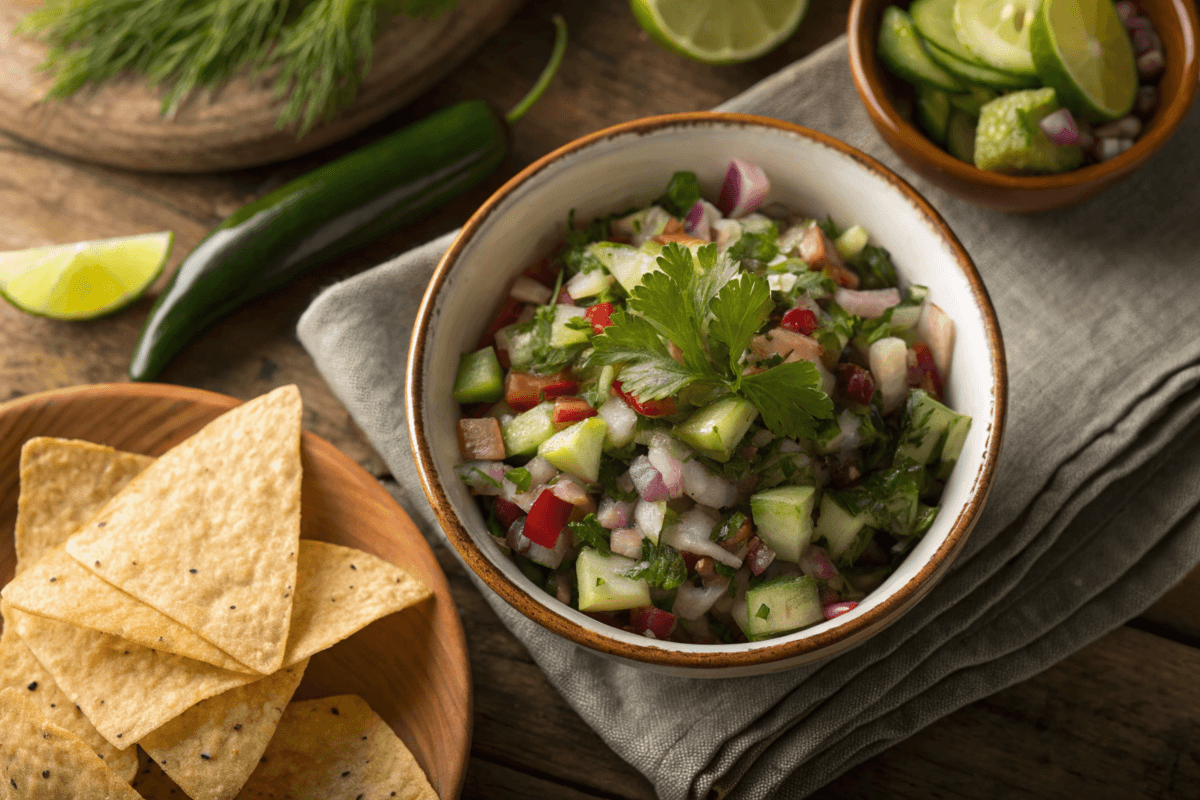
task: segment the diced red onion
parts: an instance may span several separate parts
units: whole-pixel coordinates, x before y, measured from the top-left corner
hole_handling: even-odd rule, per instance
[[[935,304],[926,302],[917,323],[916,332],[918,340],[923,341],[929,348],[939,375],[944,383],[948,381],[955,338],[955,328],[953,320]]]
[[[623,447],[632,442],[636,433],[637,413],[617,396],[613,395],[606,400],[600,407],[598,411],[599,416],[604,419],[607,425],[607,436],[616,447]]]
[[[829,581],[838,577],[840,573],[830,558],[828,552],[820,546],[811,545],[802,553],[798,563],[804,574],[818,581]]]
[[[1098,159],[1102,161],[1107,161],[1120,155],[1133,146],[1134,142],[1132,139],[1120,138],[1105,138],[1096,140],[1095,152]]]
[[[683,466],[681,462],[673,457],[665,448],[653,445],[648,450],[648,459],[651,465],[659,472],[666,487],[670,498],[674,499],[683,496]]]
[[[1131,30],[1131,41],[1135,56],[1139,56],[1147,52],[1154,50],[1162,50],[1162,42],[1155,31],[1147,29]]]
[[[649,638],[664,640],[668,639],[674,631],[677,622],[676,615],[653,606],[646,606],[630,610],[630,626],[634,632]]]
[[[1123,21],[1125,27],[1131,34],[1139,30],[1154,30],[1152,23],[1147,17],[1139,15],[1135,14],[1124,20]]]
[[[670,498],[670,492],[661,474],[651,463],[647,456],[638,456],[630,465],[629,473],[632,478],[637,491],[642,500],[649,502],[656,502]]]
[[[569,570],[557,573],[555,585],[555,596],[562,604],[569,604],[571,599],[572,591],[571,587],[574,577],[572,571]]]
[[[1153,78],[1159,75],[1162,71],[1165,65],[1165,61],[1163,53],[1160,49],[1153,49],[1138,56],[1136,61],[1138,74],[1140,78],[1145,79]]]
[[[839,445],[839,452],[845,455],[859,448],[861,444],[861,435],[860,431],[862,419],[847,408],[838,417],[838,423],[842,438]]]
[[[521,276],[514,283],[509,295],[522,303],[531,303],[537,305],[545,305],[551,300],[552,290],[544,285],[527,277]]]
[[[776,552],[755,536],[751,538],[746,561],[750,567],[752,573],[756,576],[761,575],[769,567],[776,557]]]
[[[548,483],[559,474],[557,469],[547,460],[540,456],[535,456],[524,465],[524,468],[529,471],[531,479],[531,486],[535,486]]]
[[[606,495],[601,501],[596,516],[599,523],[607,529],[614,530],[627,527],[631,523],[635,502],[616,500]]]
[[[714,508],[725,508],[736,504],[738,496],[737,488],[734,484],[709,470],[697,460],[694,459],[683,463],[683,481],[684,493],[698,504]]]
[[[853,610],[859,604],[856,602],[847,601],[830,604],[823,607],[823,613],[826,620],[829,620]]]
[[[653,502],[641,500],[635,505],[633,515],[636,526],[644,536],[655,542],[659,541],[665,517],[666,509],[666,501],[657,501]]]
[[[882,396],[884,415],[889,414],[899,408],[907,396],[908,391],[906,354],[908,349],[904,340],[896,337],[886,337],[873,343],[869,350],[869,361],[871,373]]]
[[[770,188],[769,180],[762,169],[741,159],[734,158],[727,169],[717,206],[725,217],[736,218],[754,211],[765,200]]]
[[[613,531],[610,536],[610,547],[613,553],[631,558],[640,559],[642,552],[642,542],[644,537],[641,531],[636,528],[622,528]]]
[[[455,472],[466,485],[478,494],[492,496],[501,494],[503,490],[504,473],[509,469],[503,462],[493,461],[469,461],[455,466]]]
[[[1094,135],[1098,138],[1113,138],[1136,139],[1142,129],[1142,121],[1135,116],[1129,115],[1094,128]]]
[[[709,556],[722,563],[735,568],[741,567],[742,560],[718,545],[709,538],[712,531],[719,521],[719,516],[703,507],[696,507],[682,514],[676,524],[667,527],[661,535],[660,540],[680,550],[702,556]]]
[[[523,532],[526,519],[519,519],[510,527],[506,540],[513,552],[522,555],[543,566],[557,570],[571,545],[571,537],[559,535],[554,548],[547,548],[529,539]]]
[[[875,319],[881,317],[890,308],[900,304],[901,298],[898,290],[894,287],[877,290],[853,290],[839,287],[835,290],[834,301],[847,312],[868,319]]]
[[[843,601],[837,590],[832,587],[827,585],[820,590],[820,602],[823,607],[829,605]]]
[[[690,208],[685,217],[685,230],[688,234],[707,241],[711,234],[711,224],[705,211],[703,201],[697,200],[695,204]]]
[[[580,484],[571,479],[563,478],[558,481],[550,488],[554,495],[567,502],[575,506],[586,505],[589,501],[588,493]]]
[[[1122,0],[1114,5],[1121,22],[1127,25],[1130,20],[1137,16],[1137,8],[1133,3],[1128,0]]]
[[[728,579],[720,579],[707,586],[696,587],[689,581],[682,584],[678,589],[671,611],[679,618],[691,620],[698,619],[709,611],[717,600],[728,592]]]
[[[1057,110],[1045,116],[1039,122],[1039,126],[1053,144],[1063,146],[1078,144],[1079,136],[1079,131],[1070,110],[1064,107]]]

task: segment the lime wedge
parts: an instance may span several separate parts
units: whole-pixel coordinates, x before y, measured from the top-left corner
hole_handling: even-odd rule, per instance
[[[790,37],[799,25],[808,6],[808,0],[630,0],[632,10],[641,27],[661,46],[703,63],[714,64],[731,64],[745,62],[766,54]]]
[[[1041,0],[956,0],[954,4],[953,23],[957,38],[975,56],[997,70],[1023,75],[1033,75],[1037,73],[1030,51],[1030,29]]]
[[[1055,88],[1060,100],[1077,116],[1093,121],[1115,120],[1128,114],[1132,107],[1138,90],[1138,77],[1131,42],[1111,0],[1043,0],[1041,8],[1033,20],[1030,44],[1034,62],[1045,85]]]
[[[118,310],[140,297],[158,276],[166,262],[173,238],[171,231],[151,234],[0,253],[0,294],[13,305],[25,312],[61,320],[81,320],[94,318]]]

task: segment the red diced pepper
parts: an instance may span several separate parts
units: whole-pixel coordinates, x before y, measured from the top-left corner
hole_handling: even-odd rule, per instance
[[[604,302],[589,307],[584,314],[584,318],[591,324],[595,334],[601,334],[605,328],[612,324],[611,320],[611,316],[614,311],[614,306],[612,303]]]
[[[499,312],[488,326],[479,342],[479,348],[494,345],[496,332],[505,327],[517,321],[523,309],[523,304],[511,297],[507,297]]]
[[[790,309],[783,317],[780,326],[788,330],[810,336],[818,326],[818,320],[816,315],[812,310],[804,308]]]
[[[494,511],[497,518],[506,530],[521,516],[523,512],[519,506],[502,498],[498,497],[494,499]]]
[[[630,618],[630,627],[635,634],[644,635],[648,632],[652,633],[656,639],[667,640],[674,630],[676,623],[676,616],[651,605],[631,609]]]
[[[920,386],[936,399],[941,400],[943,396],[943,385],[931,352],[928,346],[922,342],[918,342],[912,348],[916,356],[922,375]]]
[[[529,511],[523,531],[525,537],[546,548],[553,549],[562,530],[569,520],[574,506],[569,502],[558,497],[548,489],[540,493]]]
[[[552,399],[557,397],[573,395],[578,392],[579,384],[569,372],[564,371],[548,376],[540,376],[510,371],[505,380],[505,400],[509,407],[518,413],[531,409],[545,399]]]
[[[557,428],[564,428],[572,424],[597,415],[597,410],[590,405],[582,397],[563,397],[556,398],[552,416],[552,423]]]
[[[854,402],[863,405],[869,404],[876,388],[873,377],[869,371],[862,367],[854,364],[844,363],[838,365],[838,384],[845,395]]]
[[[641,401],[633,395],[624,391],[620,381],[614,381],[612,385],[613,389],[623,401],[639,414],[648,417],[662,417],[676,413],[677,408],[673,398],[667,398],[656,400]]]

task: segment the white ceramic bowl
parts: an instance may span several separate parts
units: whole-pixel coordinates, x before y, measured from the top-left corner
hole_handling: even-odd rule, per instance
[[[469,567],[516,609],[549,630],[586,648],[650,668],[693,677],[759,674],[825,658],[859,643],[893,622],[929,590],[953,560],[983,508],[998,456],[1006,408],[1005,360],[998,322],[978,272],[942,218],[905,182],[865,154],[813,131],[775,120],[742,115],[694,113],[649,118],[613,127],[572,142],[526,168],[501,188],[467,222],[434,273],[417,318],[408,365],[406,402],[413,447],[424,488],[449,538]],[[903,282],[928,285],[931,298],[956,321],[957,337],[947,391],[947,404],[974,419],[959,462],[945,488],[936,523],[889,579],[848,614],[782,638],[732,645],[696,645],[653,640],[602,624],[564,605],[533,584],[490,540],[477,504],[451,470],[459,460],[455,424],[461,412],[450,394],[460,353],[472,351],[512,280],[527,266],[548,254],[564,234],[570,209],[579,221],[652,201],[676,170],[696,171],[707,197],[716,196],[727,164],[736,156],[763,167],[771,182],[770,201],[822,218],[830,214],[840,225],[860,224],[890,253]]]

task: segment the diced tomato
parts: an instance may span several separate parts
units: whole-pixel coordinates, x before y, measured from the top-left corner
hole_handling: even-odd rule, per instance
[[[569,520],[574,505],[558,497],[551,490],[544,490],[538,496],[528,514],[523,532],[526,537],[544,547],[553,549],[562,530]]]
[[[872,374],[864,368],[858,365],[845,363],[839,365],[837,374],[839,387],[850,400],[856,403],[864,405],[869,404],[876,388]]]
[[[551,258],[544,258],[532,264],[523,271],[522,275],[538,282],[551,289],[555,286],[557,279],[557,271],[553,266],[553,262]]]
[[[587,308],[584,314],[584,318],[591,323],[594,333],[598,335],[603,332],[605,328],[612,324],[611,320],[611,316],[614,311],[614,304],[605,302],[596,304]]]
[[[685,233],[665,233],[654,237],[654,241],[664,245],[674,242],[686,247],[693,245],[704,245],[708,243],[707,241]]]
[[[818,320],[816,315],[812,310],[804,308],[796,308],[790,310],[784,315],[780,326],[788,330],[810,336],[818,326]]]
[[[579,390],[579,384],[569,372],[564,371],[548,376],[536,376],[531,374],[510,371],[505,380],[505,402],[515,411],[519,413],[534,407],[544,400],[564,396],[574,395]]]
[[[686,228],[685,223],[682,219],[671,217],[663,228],[662,235],[674,235],[684,233]]]
[[[502,498],[498,497],[494,499],[494,510],[497,518],[506,530],[521,516],[523,512],[519,506]]]
[[[465,418],[459,420],[457,425],[458,441],[460,453],[465,460],[503,460],[506,452],[499,421],[492,416],[479,419]]]
[[[597,410],[580,397],[568,397],[564,396],[556,398],[552,416],[552,422],[556,428],[565,427],[598,414]]]
[[[496,332],[505,327],[516,322],[521,314],[523,304],[511,297],[507,297],[499,312],[488,326],[479,342],[480,349],[494,344]]]
[[[667,398],[656,400],[641,401],[633,395],[623,390],[621,381],[614,381],[612,385],[613,389],[621,398],[627,404],[638,414],[648,417],[662,417],[676,413],[677,408],[673,398]]]
[[[565,305],[575,305],[574,301],[565,287],[561,288],[558,296],[556,300],[556,304]]]
[[[827,620],[832,619],[841,615],[847,613],[857,607],[857,602],[848,601],[846,602],[839,602],[824,606],[823,613]]]
[[[652,606],[644,606],[630,610],[630,626],[636,634],[645,635],[648,631],[657,639],[664,640],[668,639],[674,630],[676,623],[676,617],[672,614]]]
[[[936,399],[941,400],[943,396],[943,385],[931,352],[928,346],[922,342],[917,342],[912,349],[916,356],[918,364],[922,373],[922,379],[920,386]]]

